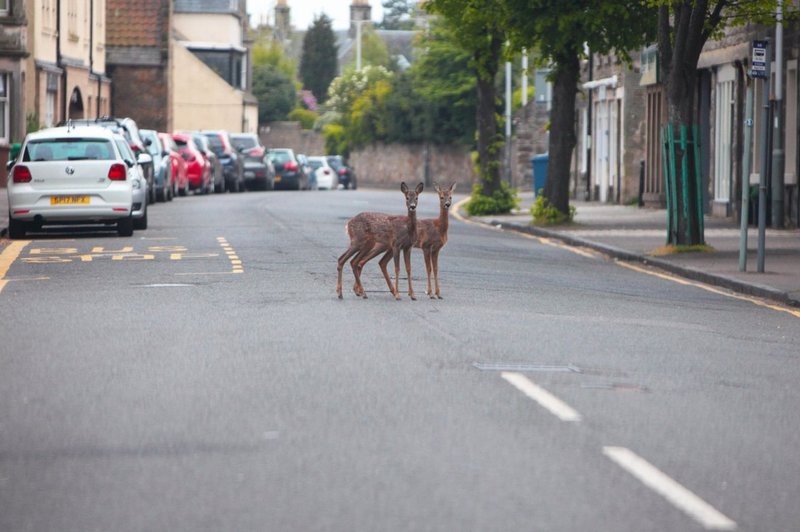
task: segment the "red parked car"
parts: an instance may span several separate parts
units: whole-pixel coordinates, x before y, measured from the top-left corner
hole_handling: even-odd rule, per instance
[[[175,133],[172,135],[181,155],[187,164],[187,175],[190,190],[196,191],[202,193],[207,193],[213,190],[212,170],[210,161],[208,161],[195,143],[191,134],[185,133]]]
[[[184,160],[180,153],[177,145],[173,138],[169,133],[159,132],[158,135],[166,151],[168,151],[171,163],[172,177],[172,187],[173,185],[172,195],[177,195],[185,196],[189,189],[189,185],[187,171],[187,167],[188,163]]]

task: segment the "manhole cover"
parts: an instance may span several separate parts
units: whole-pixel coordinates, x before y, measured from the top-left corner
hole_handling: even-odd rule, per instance
[[[575,366],[569,365],[544,365],[524,364],[502,363],[483,363],[477,362],[472,365],[478,369],[484,371],[502,371],[525,372],[553,372],[576,373],[581,373],[581,369]]]

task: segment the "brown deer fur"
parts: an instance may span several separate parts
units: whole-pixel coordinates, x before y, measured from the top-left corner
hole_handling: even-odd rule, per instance
[[[449,208],[452,202],[452,194],[455,189],[455,183],[448,188],[441,188],[434,183],[436,192],[438,193],[440,205],[440,213],[438,218],[419,220],[417,224],[417,236],[414,246],[422,249],[427,273],[427,293],[431,299],[435,297],[441,299],[438,276],[438,258],[439,252],[446,243],[449,221]],[[435,296],[431,284],[431,275],[432,271],[435,285]]]
[[[409,297],[415,299],[411,282],[410,250],[414,243],[416,234],[416,209],[418,197],[424,188],[421,182],[413,191],[403,182],[400,187],[406,198],[407,216],[370,212],[358,214],[347,222],[346,230],[350,240],[350,246],[338,259],[338,279],[336,291],[339,298],[342,299],[342,272],[345,263],[349,258],[355,280],[353,289],[357,296],[367,299],[366,293],[361,283],[360,276],[364,264],[379,254],[384,253],[379,263],[382,272],[389,288],[396,299],[400,299],[399,290],[399,259],[401,250],[404,256],[409,285]],[[395,258],[395,283],[393,287],[386,266],[391,258]]]

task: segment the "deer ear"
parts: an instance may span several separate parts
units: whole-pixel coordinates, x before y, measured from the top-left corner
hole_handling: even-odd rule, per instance
[[[424,184],[421,182],[417,185],[416,189],[416,193],[418,194],[421,194],[424,188]]]
[[[401,182],[401,190],[403,193],[407,193],[408,192],[408,188],[405,182]]]
[[[454,192],[456,188],[456,183],[453,183],[450,188],[450,193]]]
[[[439,187],[438,183],[434,182],[433,185],[434,183],[434,188],[436,192],[438,192],[440,191],[440,187]]]

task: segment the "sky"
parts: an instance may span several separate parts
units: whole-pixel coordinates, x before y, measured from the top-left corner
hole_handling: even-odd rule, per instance
[[[333,21],[332,25],[334,30],[349,28],[349,21],[351,0],[286,0],[290,10],[291,23],[297,30],[306,30],[312,23],[315,15],[324,13]],[[261,21],[263,16],[267,16],[267,21],[270,25],[274,24],[274,10],[277,0],[247,0],[247,8],[251,18],[251,23],[255,25]],[[379,22],[383,19],[381,0],[370,0],[372,18],[373,22]]]

